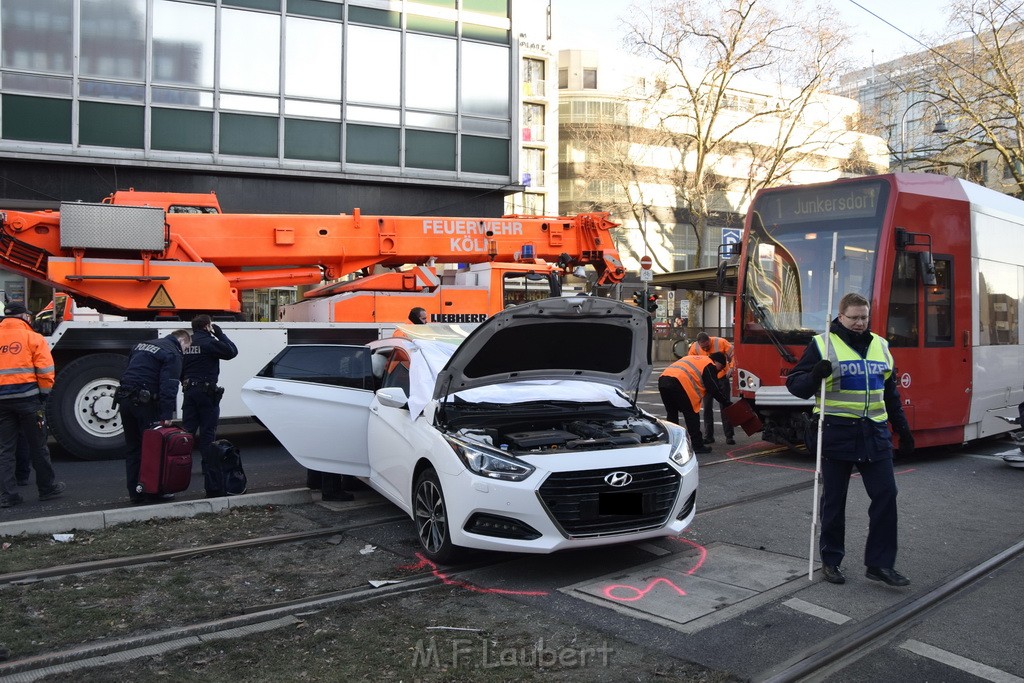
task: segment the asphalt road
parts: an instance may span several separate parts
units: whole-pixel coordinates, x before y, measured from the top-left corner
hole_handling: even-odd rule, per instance
[[[999,454],[1017,450],[1009,438],[987,439],[959,448],[926,450],[895,463],[900,493],[900,553],[896,567],[913,579],[908,589],[892,589],[864,579],[861,557],[867,518],[867,499],[856,478],[851,483],[847,517],[848,532],[847,585],[835,586],[806,575],[812,503],[813,460],[805,453],[786,451],[739,432],[735,447],[718,438],[710,454],[701,454],[698,517],[686,535],[687,543],[707,554],[699,563],[672,539],[548,556],[511,557],[491,579],[504,587],[545,593],[546,599],[523,598],[592,626],[595,633],[609,632],[749,680],[767,680],[796,647],[810,647],[828,636],[840,641],[881,611],[899,609],[1024,539],[1024,471],[1007,467]],[[996,680],[1024,683],[1024,653],[1018,645],[1024,622],[1024,560],[1019,556],[943,604],[912,619],[846,669],[813,680],[860,681],[948,681]],[[55,451],[55,468],[69,490],[64,498],[40,504],[30,489],[23,505],[0,511],[0,522],[128,506],[122,461],[78,462]],[[252,493],[305,486],[305,472],[264,429],[250,425],[225,427],[220,434],[240,447]],[[763,570],[764,561],[797,564],[799,576],[757,598],[722,610],[715,602],[732,591],[737,577],[748,578]],[[361,532],[366,542],[383,547],[415,547],[411,523],[367,528]],[[685,587],[689,602],[713,604],[710,615],[689,622],[669,609],[678,595],[665,589],[671,580]],[[639,399],[642,406],[656,415],[664,414],[656,391],[649,386]],[[192,486],[179,500],[203,498],[200,464],[195,462]],[[774,491],[782,494],[758,499],[757,494]]]

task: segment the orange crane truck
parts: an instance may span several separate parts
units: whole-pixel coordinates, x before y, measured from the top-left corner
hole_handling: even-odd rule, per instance
[[[91,320],[52,315],[39,330],[48,338],[58,373],[47,408],[51,431],[63,448],[84,459],[116,458],[123,452],[123,432],[112,398],[130,350],[137,342],[160,337],[187,324],[195,314],[210,313],[239,347],[239,357],[222,365],[223,420],[248,419],[238,389],[287,344],[320,342],[363,343],[389,333],[416,306],[424,307],[435,322],[477,323],[508,305],[540,296],[559,295],[562,276],[569,271],[585,276],[596,289],[620,283],[626,274],[609,234],[616,225],[602,212],[567,217],[507,216],[500,218],[365,216],[356,209],[351,215],[223,214],[215,194],[147,192],[117,191],[99,203],[62,202],[59,211],[0,211],[0,267],[40,282],[98,312]],[[240,321],[242,290],[316,284],[299,303],[286,306],[277,322]],[[459,268],[439,269],[438,264],[459,264]]]

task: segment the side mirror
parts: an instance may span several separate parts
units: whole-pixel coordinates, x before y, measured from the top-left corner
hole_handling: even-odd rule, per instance
[[[394,408],[402,408],[406,406],[408,402],[408,397],[400,387],[387,387],[377,391],[375,395],[378,401],[382,406]]]
[[[929,252],[920,252],[918,255],[919,265],[922,281],[925,286],[937,286],[937,280],[935,264],[931,253]]]

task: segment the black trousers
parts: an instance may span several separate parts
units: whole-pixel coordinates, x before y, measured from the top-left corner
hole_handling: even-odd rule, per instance
[[[40,424],[38,414],[44,404],[38,395],[25,398],[0,400],[0,497],[16,492],[16,455],[19,438],[25,440],[32,466],[36,472],[36,485],[39,493],[46,493],[52,490],[55,484],[55,473],[53,469],[47,444],[47,433],[45,424]]]
[[[658,381],[658,387],[667,416],[668,421],[678,424],[680,415],[682,416],[693,447],[698,448],[703,445],[703,438],[701,432],[700,417],[693,409],[690,398],[680,383],[678,379],[668,376],[661,376]]]
[[[712,395],[709,393],[704,395],[703,404],[703,410],[704,432],[709,438],[714,436],[714,407],[716,402]],[[729,421],[724,412],[720,410],[724,435],[728,438],[734,438],[734,430],[733,426]],[[718,378],[718,385],[724,395],[728,397],[731,393],[731,386],[728,378]]]
[[[183,428],[196,436],[197,445],[201,453],[215,440],[220,414],[219,401],[208,393],[205,387],[191,387],[183,392],[182,416]]]
[[[136,490],[138,484],[141,461],[142,435],[144,431],[158,421],[158,406],[156,402],[150,402],[137,405],[130,399],[125,399],[120,405],[120,413],[126,441],[126,456],[125,460],[126,480],[129,497],[134,498],[140,495]]]
[[[895,480],[892,459],[887,458],[870,462],[822,458],[821,529],[819,543],[821,559],[824,564],[839,565],[845,556],[845,511],[850,477],[855,466],[860,474],[870,501],[868,513],[869,519],[868,533],[864,554],[864,564],[868,567],[894,568],[897,551],[897,486]]]

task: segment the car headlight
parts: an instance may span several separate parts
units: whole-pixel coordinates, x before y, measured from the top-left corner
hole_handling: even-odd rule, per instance
[[[671,445],[670,459],[679,465],[685,465],[693,457],[693,453],[689,438],[688,431],[672,422],[661,422],[668,432],[670,447]]]
[[[535,471],[534,467],[499,451],[446,436],[446,440],[463,463],[472,472],[485,478],[517,482],[526,479]]]

